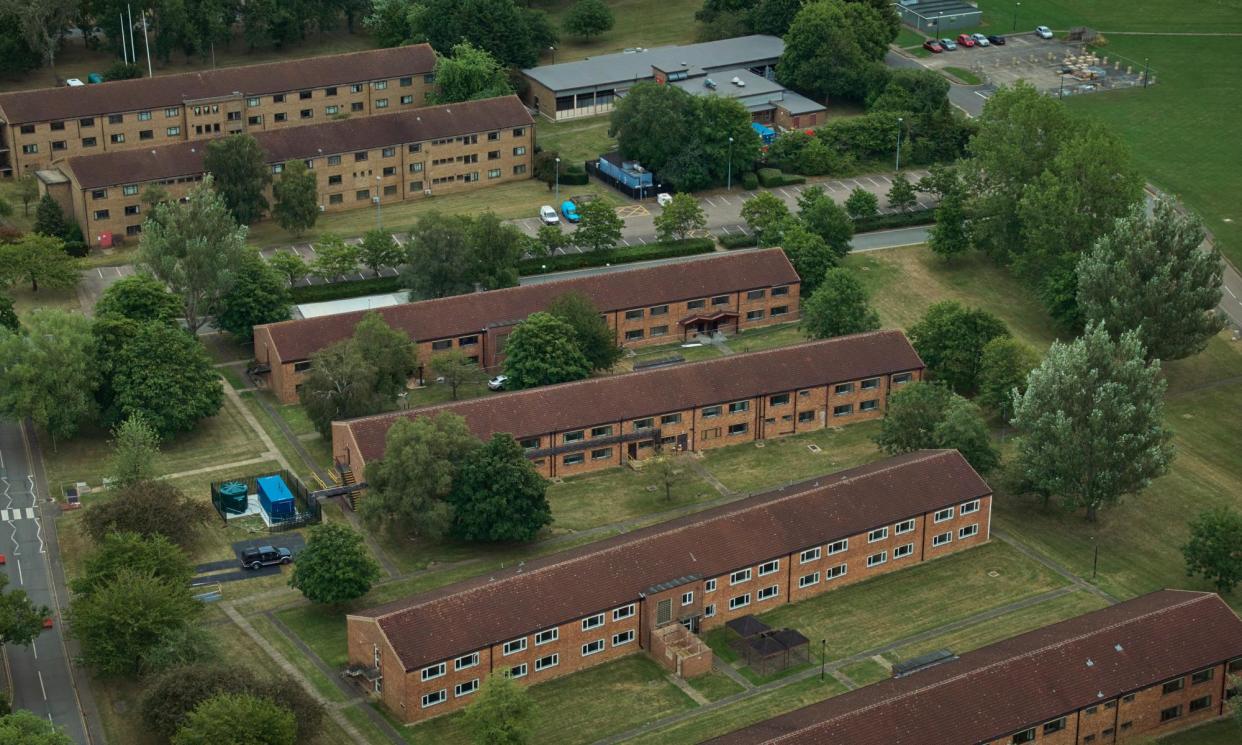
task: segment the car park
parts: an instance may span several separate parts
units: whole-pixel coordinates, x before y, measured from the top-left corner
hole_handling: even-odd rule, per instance
[[[508,380],[507,376],[503,375],[499,375],[489,380],[487,385],[489,390],[496,391],[503,390]]]
[[[293,559],[292,551],[285,547],[275,547],[268,545],[254,546],[244,549],[241,556],[241,563],[243,568],[255,570],[265,566],[290,563]]]
[[[978,47],[984,47],[990,46],[990,41],[988,37],[981,33],[975,33],[970,36]]]
[[[951,39],[946,38],[938,40],[938,42],[944,51],[953,51],[957,49],[957,44]]]
[[[550,205],[541,206],[539,213],[541,221],[546,225],[554,225],[559,224],[560,220],[556,210]]]
[[[991,35],[987,37],[990,43],[994,45],[1002,46],[1006,44],[1006,37],[1002,35]]]
[[[934,54],[942,53],[944,50],[940,43],[936,40],[929,39],[924,42],[922,46],[926,50]]]
[[[963,33],[958,36],[956,41],[961,46],[968,48],[976,46],[975,41],[971,35]]]
[[[1052,39],[1054,35],[1050,28],[1044,25],[1036,26],[1035,35],[1043,39]]]
[[[571,223],[577,223],[582,219],[573,200],[566,200],[561,205],[561,214],[565,220]]]

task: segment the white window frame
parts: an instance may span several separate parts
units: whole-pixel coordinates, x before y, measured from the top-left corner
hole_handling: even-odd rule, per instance
[[[708,604],[704,606],[704,618],[710,618],[716,616],[716,607],[714,603],[712,604]]]
[[[622,646],[633,642],[636,636],[633,629],[618,633],[613,635],[611,644],[614,647]]]
[[[525,651],[527,648],[527,637],[521,637],[521,638],[509,641],[504,644],[502,650],[503,656],[507,656]]]
[[[957,538],[960,540],[964,540],[973,537],[979,533],[979,527],[977,523],[972,523],[972,524],[959,528]]]
[[[709,592],[713,592],[716,590],[716,586],[717,580],[713,578],[705,581],[704,590],[705,593]]]
[[[912,518],[897,523],[894,527],[894,533],[897,535],[908,533],[914,531],[916,526],[916,521]]]
[[[602,612],[588,617],[581,620],[581,630],[586,631],[594,629],[604,625],[605,621],[605,616]]]
[[[933,547],[939,547],[951,543],[953,539],[953,531],[949,531],[933,537],[932,543]]]
[[[885,527],[879,528],[869,531],[867,538],[868,544],[887,539],[889,533],[889,529],[886,525]]]
[[[559,638],[559,627],[554,627],[537,633],[535,636],[535,645],[539,646],[557,641]],[[552,636],[545,638],[543,638],[549,634]]]
[[[606,648],[605,640],[601,638],[582,645],[581,650],[581,656],[584,657],[591,656],[605,650]]]
[[[826,583],[841,576],[845,576],[848,572],[848,564],[843,563],[827,569],[824,574],[824,582]]]
[[[849,540],[846,538],[828,544],[827,549],[827,555],[830,556],[847,551],[849,546]]]
[[[744,583],[751,580],[752,576],[752,572],[751,568],[747,568],[730,573],[729,582],[731,587],[733,586]]]
[[[440,663],[423,668],[421,675],[421,680],[425,682],[431,680],[444,676],[447,670],[447,665],[445,661]]]
[[[746,607],[750,605],[751,599],[750,593],[746,593],[729,599],[729,610],[737,610],[735,609]]]
[[[505,674],[508,678],[515,679],[525,677],[528,673],[528,663],[523,662],[510,668]]]
[[[681,603],[682,607],[693,604],[694,600],[694,591],[687,591],[682,594],[681,599]]]
[[[963,516],[974,513],[979,511],[980,507],[980,500],[976,499],[962,504],[959,506],[958,511],[959,516]]]
[[[885,550],[867,557],[866,564],[868,568],[882,565],[888,562],[888,552]]]
[[[423,695],[421,699],[421,708],[429,708],[444,703],[447,699],[447,688],[436,691],[430,692]],[[433,698],[434,696],[434,700],[429,700]]]
[[[775,559],[764,563],[758,567],[758,576],[764,576],[778,572],[780,568],[780,559]]]
[[[455,659],[454,664],[455,671],[459,671],[463,669],[467,669],[478,665],[480,661],[480,656],[478,652],[474,652],[469,654],[461,656]]]
[[[538,659],[535,661],[535,668],[536,672],[552,668],[559,665],[559,653],[554,653]],[[551,662],[544,664],[544,661],[551,658]]]
[[[779,596],[779,585],[773,585],[760,589],[756,594],[756,601],[764,601]]]
[[[951,506],[937,511],[933,514],[933,523],[939,523],[953,519],[955,512],[955,508]]]
[[[914,551],[914,543],[908,543],[901,546],[899,546],[893,549],[893,559],[896,560],[912,555]]]
[[[821,558],[821,547],[816,547],[814,548],[805,550],[800,554],[799,563],[804,564],[816,561]]]
[[[817,571],[799,578],[798,587],[801,589],[819,584],[820,580],[820,572]]]
[[[457,684],[454,689],[454,697],[456,698],[470,695],[478,691],[479,687],[479,678],[472,679],[472,680]]]
[[[612,611],[612,619],[614,622],[629,618],[633,616],[635,612],[635,604],[631,603],[631,604],[617,608]]]

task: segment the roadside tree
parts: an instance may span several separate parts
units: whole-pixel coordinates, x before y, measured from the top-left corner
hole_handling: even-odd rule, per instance
[[[389,232],[373,229],[364,234],[362,242],[358,247],[358,260],[378,276],[381,268],[388,267],[397,267],[404,263],[406,257],[406,253]]]
[[[917,195],[915,189],[904,173],[898,173],[892,177],[890,188],[886,196],[889,206],[901,212],[909,212],[917,203]]]
[[[824,339],[878,329],[880,325],[878,314],[869,304],[866,290],[853,274],[846,268],[833,268],[828,270],[819,286],[804,303],[802,310],[802,327],[813,338]]]
[[[581,218],[578,228],[573,236],[573,243],[585,250],[599,251],[612,249],[621,239],[624,223],[611,206],[600,199],[583,204],[579,210]]]
[[[507,338],[504,372],[508,379],[506,386],[516,390],[577,380],[589,377],[592,364],[577,345],[574,326],[547,312],[535,312],[517,325]]]
[[[312,602],[337,606],[365,595],[380,576],[379,567],[364,543],[362,535],[343,523],[327,523],[311,529],[305,549],[299,553],[289,580],[289,586],[299,590]]]
[[[798,197],[798,218],[807,229],[822,238],[832,250],[838,259],[842,259],[849,253],[854,230],[853,223],[845,209],[838,205],[821,187],[813,186],[804,190]]]
[[[760,246],[775,245],[780,239],[780,229],[790,217],[789,208],[774,194],[764,190],[745,202],[740,211],[740,217],[746,222],[747,226],[756,236]]]
[[[290,286],[294,285],[297,281],[307,276],[311,271],[309,266],[298,254],[291,252],[278,252],[268,259],[268,264],[285,278]]]
[[[838,256],[822,237],[806,228],[802,223],[795,219],[790,218],[778,227],[780,231],[779,241],[790,261],[800,277],[802,292],[813,294],[820,285],[828,271],[838,264]]]
[[[42,633],[44,619],[51,617],[50,608],[35,605],[23,589],[17,588],[5,591],[10,581],[7,575],[0,575],[0,643],[28,646]]]
[[[159,454],[159,435],[139,414],[126,418],[113,428],[113,450],[112,479],[117,485],[124,487],[156,477],[155,459]]]
[[[489,210],[477,215],[467,224],[468,248],[467,266],[471,282],[486,290],[495,290],[519,285],[519,276],[517,266],[526,250],[528,242],[526,237],[516,226],[504,222]]]
[[[41,285],[45,288],[73,288],[78,284],[82,270],[80,262],[65,251],[65,243],[58,237],[51,237],[31,232],[13,243],[0,243],[0,280],[9,287],[19,283],[29,283],[32,291],[37,292]]]
[[[879,201],[876,195],[860,187],[856,187],[850,194],[844,205],[847,213],[851,219],[856,220],[873,217],[878,214],[879,206]]]
[[[98,372],[91,358],[92,341],[90,321],[80,315],[53,309],[37,309],[26,318],[24,330],[17,332],[0,326],[0,411],[5,417],[19,421],[28,417],[51,435],[53,443],[74,436],[81,426],[97,419],[98,409],[93,395],[99,381]]]
[[[657,237],[661,241],[678,241],[687,239],[693,231],[705,229],[707,222],[705,214],[698,202],[692,195],[682,192],[673,195],[672,200],[654,219]]]
[[[943,197],[936,207],[934,214],[935,221],[928,234],[928,244],[932,252],[950,262],[954,257],[967,251],[971,247],[970,236],[967,227],[964,198],[960,193],[952,192]]]
[[[455,477],[452,490],[448,498],[454,508],[450,534],[461,540],[484,542],[528,542],[534,540],[540,530],[552,522],[551,510],[546,498],[547,481],[537,473],[519,444],[509,434],[497,433],[490,440],[466,455]]]
[[[357,245],[347,243],[338,234],[324,232],[314,246],[316,258],[310,263],[310,270],[313,275],[329,281],[356,273],[358,269],[359,249]]]
[[[47,720],[27,710],[18,709],[0,717],[0,745],[74,745],[74,740],[66,734],[61,729],[49,724]]]
[[[469,263],[465,258],[471,255],[468,231],[471,219],[464,215],[446,215],[433,210],[423,214],[409,232],[409,262],[401,271],[402,284],[418,299],[428,299],[468,293],[475,289]]]

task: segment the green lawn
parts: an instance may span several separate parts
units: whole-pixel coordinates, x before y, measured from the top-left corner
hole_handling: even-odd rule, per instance
[[[672,486],[671,499],[666,497],[663,483],[648,469],[633,470],[627,467],[566,479],[563,483],[550,485],[547,494],[553,513],[553,529],[558,532],[574,532],[634,518],[684,507],[719,498],[721,494],[689,468],[689,462],[683,462]]]
[[[857,685],[862,686],[881,681],[890,677],[890,670],[875,660],[869,659],[841,668],[841,672]]]
[[[1183,733],[1170,735],[1160,740],[1161,745],[1236,745],[1242,738],[1242,725],[1234,721],[1220,721],[1201,726]]]
[[[1027,597],[1066,585],[1065,580],[1006,545],[994,541],[976,548],[852,585],[794,604],[784,604],[758,616],[771,627],[796,629],[812,641],[812,647],[826,639],[829,660],[840,659]],[[724,628],[707,632],[703,637],[721,656],[731,656]]]
[[[585,161],[597,159],[600,155],[616,148],[615,140],[608,135],[610,119],[607,115],[589,118],[554,123],[540,116],[536,124],[536,140],[546,150],[558,151],[564,165],[570,163],[580,164]]]
[[[850,425],[839,429],[828,428],[772,440],[748,443],[705,451],[702,462],[705,468],[729,488],[741,492],[756,492],[786,483],[805,479],[859,465],[883,457],[871,439],[878,431],[879,420]],[[818,445],[820,452],[810,451],[809,445]]]
[[[693,42],[697,26],[693,14],[702,7],[702,0],[607,0],[615,19],[614,27],[603,35],[590,40],[576,39],[563,32],[554,57],[557,63],[618,51],[633,47],[652,47]],[[573,0],[534,0],[532,7],[547,10],[553,21],[559,26],[564,15],[573,4]],[[545,52],[539,64],[553,63],[553,54]]]
[[[897,46],[902,48],[917,47],[921,46],[926,37],[903,24],[900,28],[898,36],[895,42]]]
[[[621,659],[529,688],[538,714],[532,742],[562,745],[584,745],[640,725],[646,722],[693,708],[697,705],[682,691],[666,679],[664,670],[644,655],[631,655]],[[404,730],[403,734],[410,745],[468,745],[472,742],[461,725],[461,715],[454,713]]]
[[[964,68],[953,66],[942,67],[944,72],[956,78],[963,83],[970,85],[979,85],[984,82],[976,73]]]
[[[758,329],[745,331],[728,338],[727,345],[734,351],[740,353],[759,351],[796,344],[808,341],[808,336],[802,330],[799,323],[788,323]]]
[[[743,687],[723,673],[713,671],[706,674],[693,678],[688,681],[691,686],[710,701],[715,701],[743,691]]]

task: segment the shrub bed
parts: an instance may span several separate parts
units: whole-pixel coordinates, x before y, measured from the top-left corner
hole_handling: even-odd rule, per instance
[[[757,188],[759,184],[757,175],[752,171],[747,171],[742,174],[742,185],[745,190],[753,190]]]
[[[524,259],[518,265],[518,270],[521,275],[531,275],[612,264],[617,264],[714,252],[715,241],[709,238],[693,238],[688,240],[623,247],[605,251],[565,254],[543,258]]]
[[[396,292],[402,289],[399,277],[380,277],[336,283],[295,287],[291,291],[292,301],[297,304],[328,301],[376,294]]]
[[[757,240],[755,236],[738,233],[722,235],[718,237],[719,243],[725,248],[730,250],[757,246]]]
[[[854,221],[855,232],[858,233],[912,226],[926,225],[934,223],[934,209],[918,209],[909,212],[878,215]]]

